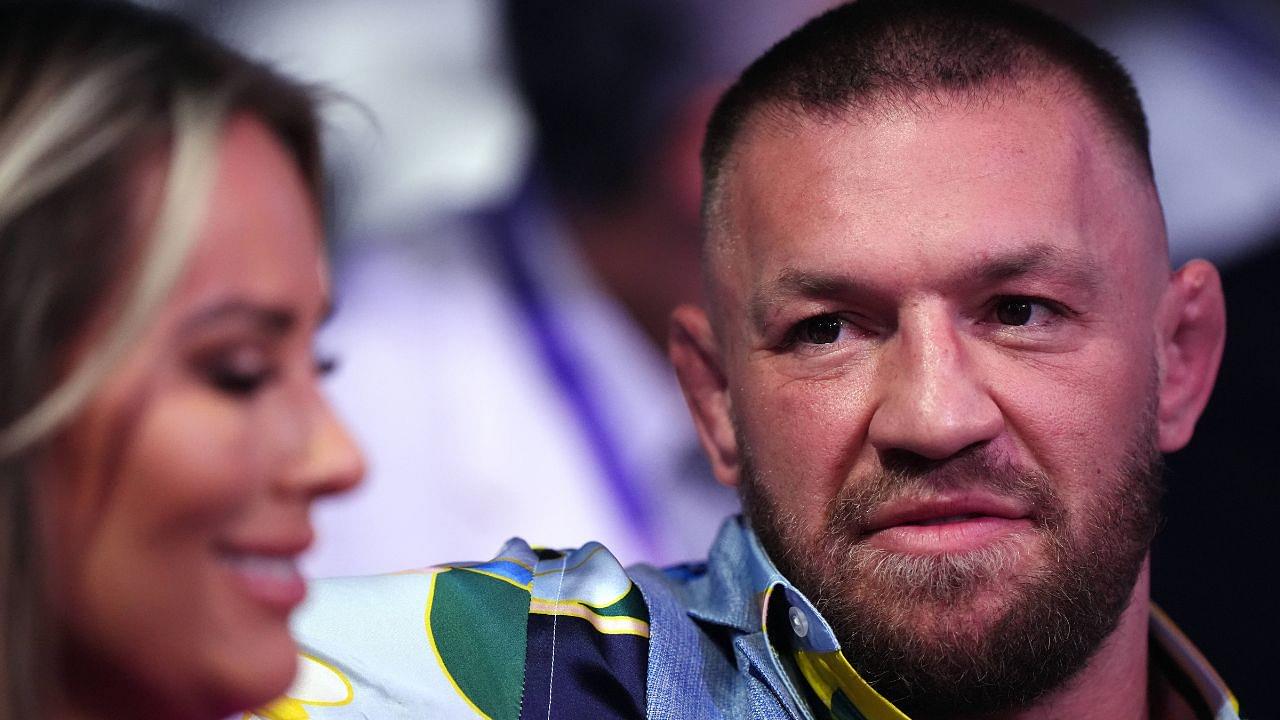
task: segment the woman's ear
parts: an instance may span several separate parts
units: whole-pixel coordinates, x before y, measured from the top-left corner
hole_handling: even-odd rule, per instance
[[[1203,260],[1193,260],[1174,273],[1162,301],[1157,340],[1160,375],[1157,422],[1159,450],[1166,453],[1181,449],[1191,438],[1195,424],[1207,403],[1215,381],[1223,350],[1226,324],[1224,299],[1219,275],[1214,266]]]
[[[684,305],[674,310],[668,348],[670,357],[692,415],[704,449],[708,455],[716,479],[726,486],[737,487],[740,476],[740,454],[731,414],[731,406],[721,352],[706,312],[696,306]]]

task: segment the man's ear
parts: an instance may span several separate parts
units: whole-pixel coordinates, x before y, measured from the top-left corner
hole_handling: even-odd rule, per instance
[[[1167,453],[1181,449],[1191,438],[1195,424],[1207,403],[1215,381],[1224,345],[1226,321],[1224,300],[1220,278],[1214,266],[1203,260],[1193,260],[1174,273],[1163,297],[1157,338],[1160,375],[1157,422],[1159,450]]]
[[[668,348],[670,357],[692,415],[704,449],[708,455],[716,479],[726,486],[737,487],[740,475],[740,460],[739,449],[731,417],[731,404],[720,350],[705,310],[691,305],[683,305],[674,310]]]

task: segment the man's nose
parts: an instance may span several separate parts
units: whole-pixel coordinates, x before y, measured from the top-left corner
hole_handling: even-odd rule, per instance
[[[313,406],[313,416],[304,452],[288,482],[294,491],[313,498],[347,491],[359,483],[365,472],[365,460],[359,447],[327,401],[318,397]]]
[[[878,370],[879,379],[878,402],[868,428],[868,440],[879,453],[906,453],[930,460],[944,460],[970,447],[993,439],[1004,429],[1003,413],[986,388],[982,369],[966,349],[965,342],[949,313],[940,308],[903,320],[897,333],[885,347]]]

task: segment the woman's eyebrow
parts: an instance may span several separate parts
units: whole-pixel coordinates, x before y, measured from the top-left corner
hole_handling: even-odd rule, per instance
[[[181,324],[180,331],[184,333],[193,332],[207,326],[229,322],[248,323],[271,335],[284,335],[296,325],[297,317],[295,312],[287,308],[245,300],[235,299],[219,302],[198,310]]]

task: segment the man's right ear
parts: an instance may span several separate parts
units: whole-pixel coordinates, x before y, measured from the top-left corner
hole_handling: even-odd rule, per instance
[[[740,452],[731,416],[731,401],[728,391],[722,356],[707,314],[702,308],[684,304],[674,311],[668,346],[669,353],[704,449],[708,455],[716,479],[726,486],[737,487],[740,477]]]

